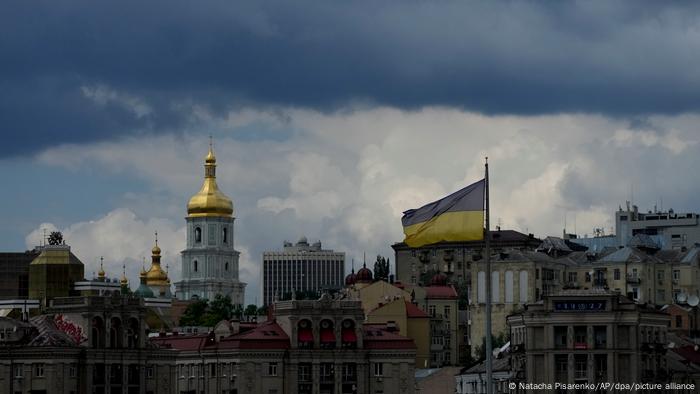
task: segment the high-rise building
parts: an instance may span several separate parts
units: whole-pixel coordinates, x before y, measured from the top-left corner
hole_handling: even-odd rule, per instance
[[[35,249],[31,251],[19,252],[6,252],[0,253],[0,299],[24,299],[28,297],[29,279],[29,265],[40,253]]]
[[[262,300],[265,305],[271,305],[276,296],[284,298],[293,292],[317,292],[324,289],[342,289],[344,282],[344,271],[345,253],[322,249],[321,242],[318,241],[310,245],[304,236],[294,245],[285,241],[283,251],[267,251],[263,253]]]
[[[205,160],[205,177],[201,190],[190,199],[187,208],[187,247],[182,253],[182,280],[176,283],[176,297],[181,300],[202,299],[213,299],[217,295],[229,296],[234,305],[243,305],[245,284],[239,281],[239,252],[234,249],[234,213],[232,200],[219,190],[216,180],[216,160],[211,145]]]

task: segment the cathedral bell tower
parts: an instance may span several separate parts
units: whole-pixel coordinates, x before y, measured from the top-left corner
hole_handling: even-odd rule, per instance
[[[239,281],[239,252],[234,249],[234,213],[232,200],[219,190],[216,180],[216,159],[210,142],[209,150],[205,160],[205,174],[203,184],[199,192],[190,198],[187,208],[187,247],[182,253],[182,280],[176,283],[176,297],[182,300],[205,299],[213,300],[217,294],[229,296],[234,305],[243,305],[245,284]]]

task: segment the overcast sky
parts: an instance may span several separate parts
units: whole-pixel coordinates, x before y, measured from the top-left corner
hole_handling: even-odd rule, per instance
[[[110,276],[120,276],[122,263],[134,285],[144,256],[148,258],[156,230],[173,280],[179,280],[187,199],[200,188],[209,134],[213,134],[221,189],[235,201],[235,245],[242,253],[242,279],[248,283],[247,302],[257,300],[262,250],[280,249],[284,240],[296,241],[302,235],[345,253],[359,265],[363,254],[393,256],[389,245],[402,239],[401,214],[482,178],[484,155],[490,157],[493,224],[541,236],[560,235],[564,226],[583,235],[600,226],[611,232],[613,211],[631,198],[645,211],[655,206],[700,212],[697,170],[700,166],[700,8],[693,2],[647,2],[391,1],[317,2],[166,1],[146,2],[13,2],[0,5],[0,185],[0,251],[21,251],[38,243],[42,229],[61,229],[91,276],[103,254]]]

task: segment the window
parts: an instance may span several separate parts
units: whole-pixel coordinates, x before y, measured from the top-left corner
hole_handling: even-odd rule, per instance
[[[678,328],[682,327],[682,316],[678,315],[676,315],[675,320],[676,328]]]
[[[436,249],[432,249],[432,257],[436,257],[437,253],[437,250]]]
[[[202,239],[202,235],[201,228],[197,227],[196,226],[194,233],[195,231],[195,243],[201,243]]]
[[[577,272],[569,272],[568,275],[568,281],[571,283],[575,283],[577,280]]]
[[[665,275],[664,270],[661,270],[657,271],[657,278],[659,281],[663,281],[665,277]]]
[[[197,260],[194,260],[193,264],[193,268],[194,272],[197,272],[198,270],[198,264]]]
[[[311,380],[311,364],[299,364],[298,375],[298,380],[301,382],[310,382]]]
[[[417,280],[416,276],[412,276],[411,279],[411,284],[415,285],[416,283],[417,285]]]
[[[69,367],[69,377],[72,378],[76,377],[76,369],[75,365],[72,365],[72,363]]]
[[[332,363],[321,363],[320,366],[320,377],[322,382],[326,382],[333,381],[334,377],[334,364]]]
[[[374,376],[383,376],[383,363],[374,363]]]
[[[590,272],[586,272],[585,275],[585,282],[591,282],[591,276]]]
[[[34,369],[35,373],[34,376],[37,377],[44,377],[44,364],[36,364]]]
[[[223,243],[227,243],[228,242],[227,237],[227,229],[225,226],[222,231],[222,237]]]
[[[657,298],[656,302],[660,304],[666,303],[665,302],[665,290],[661,289],[657,289]]]
[[[633,299],[637,300],[638,298],[639,300],[639,289],[637,287],[634,287],[633,289],[632,287]]]
[[[673,280],[675,281],[679,281],[680,277],[680,270],[673,270]]]
[[[152,366],[147,366],[146,369],[146,377],[149,378],[153,378],[154,376],[154,367]]]
[[[356,364],[352,363],[344,363],[342,367],[342,380],[345,382],[352,382],[356,381]]]
[[[22,365],[15,365],[14,370],[14,377],[17,378],[22,378],[23,376],[23,370]]]
[[[271,376],[277,376],[277,363],[269,363],[268,366],[268,375]]]
[[[229,267],[229,263],[227,262],[225,262],[225,270],[228,271]]]
[[[446,319],[448,319],[448,325],[449,323],[449,318],[451,310],[450,306],[444,306],[444,314]]]
[[[217,375],[217,364],[213,363],[211,363],[210,366],[210,376],[212,377],[216,377]]]
[[[412,257],[416,257],[416,250],[414,249],[412,250],[411,251],[411,255]]]
[[[431,316],[435,317],[436,313],[436,306],[434,305],[430,305],[429,308],[429,312],[430,316]]]
[[[620,269],[615,269],[614,272],[614,280],[620,280]]]

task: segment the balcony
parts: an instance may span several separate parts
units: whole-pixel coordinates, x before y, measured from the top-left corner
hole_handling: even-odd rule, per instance
[[[632,284],[640,284],[641,282],[641,280],[639,276],[635,274],[627,274],[626,279],[627,283]]]

